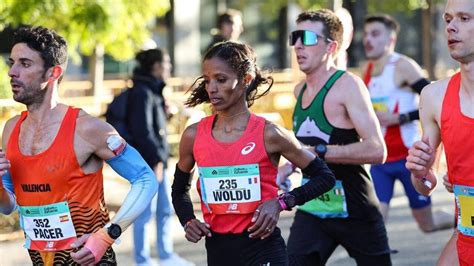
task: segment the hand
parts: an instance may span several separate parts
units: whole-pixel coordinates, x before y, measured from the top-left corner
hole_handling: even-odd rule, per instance
[[[399,115],[398,113],[394,113],[375,111],[376,115],[382,127],[388,127],[390,126],[399,124]]]
[[[288,192],[291,187],[291,182],[289,178],[290,175],[295,172],[295,168],[293,164],[289,162],[287,162],[278,168],[278,173],[276,179],[276,183],[279,189],[285,192]]]
[[[435,159],[434,153],[434,149],[430,145],[428,137],[425,136],[421,141],[415,142],[413,146],[409,150],[409,154],[407,157],[406,168],[413,174],[415,178],[421,179],[427,176],[432,165]]]
[[[453,193],[453,184],[451,183],[450,182],[447,174],[446,173],[443,177],[443,184],[448,192]]]
[[[254,238],[259,238],[264,239],[271,235],[275,228],[279,219],[280,213],[282,210],[277,198],[266,201],[261,204],[256,210],[251,221],[255,223],[247,229],[250,234],[249,237]]]
[[[164,166],[163,162],[159,162],[155,165],[154,169],[153,169],[158,182],[161,183],[162,180],[164,176],[163,177]]]
[[[212,237],[212,235],[210,229],[210,225],[206,223],[203,223],[197,219],[192,219],[186,223],[185,230],[185,236],[188,241],[195,243],[197,243],[203,236]]]
[[[10,163],[6,158],[6,154],[0,148],[0,177],[7,173],[7,172],[10,167]],[[0,178],[0,188],[2,185],[2,181]]]
[[[82,265],[85,264],[92,264],[94,265],[98,263],[104,255],[109,247],[115,242],[108,234],[105,228],[102,228],[97,231],[91,234],[85,234],[71,244],[71,248],[79,248],[80,246],[84,246],[76,252],[71,252],[71,258],[78,263]]]
[[[84,247],[82,247],[76,252],[71,252],[70,254],[72,259],[77,263],[81,265],[94,265],[95,263],[95,258],[92,252],[88,248]],[[84,245],[87,241],[91,235],[92,234],[84,234],[74,242],[71,245],[72,248],[78,248]]]

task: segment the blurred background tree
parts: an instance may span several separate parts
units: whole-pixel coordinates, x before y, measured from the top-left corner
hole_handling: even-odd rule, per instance
[[[12,94],[10,85],[9,84],[9,78],[7,74],[8,70],[8,66],[6,64],[4,60],[0,60],[0,99],[3,99],[10,98]]]
[[[170,0],[44,0],[40,1],[32,0],[1,0],[0,5],[0,32],[7,27],[14,28],[23,25],[39,25],[54,29],[68,41],[69,57],[76,62],[80,61],[80,55],[91,56],[90,65],[90,79],[93,84],[93,95],[102,87],[104,70],[103,57],[106,54],[117,60],[127,60],[132,58],[146,40],[150,39],[151,31],[149,25],[153,23],[156,17],[164,15],[170,8]],[[6,75],[0,66],[0,91],[8,90],[2,85],[1,81]],[[4,96],[5,92],[0,92],[0,98]]]
[[[40,1],[32,0],[1,0],[0,5],[0,31],[7,26],[16,27],[22,25],[40,25],[54,29],[68,41],[70,53],[76,59],[79,51],[85,55],[92,55],[97,45],[103,45],[106,53],[119,60],[130,59],[143,43],[150,37],[151,33],[147,26],[156,17],[165,14],[170,8],[170,0],[44,0]]]

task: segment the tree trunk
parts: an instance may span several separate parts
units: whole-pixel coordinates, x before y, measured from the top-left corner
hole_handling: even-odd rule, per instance
[[[92,90],[91,95],[94,96],[98,96],[103,87],[104,73],[104,46],[101,44],[97,44],[94,50],[94,54],[91,57],[91,59],[89,63],[90,71],[90,80],[92,84]]]
[[[433,48],[432,43],[433,39],[433,35],[432,33],[435,29],[435,25],[432,24],[433,19],[433,15],[434,11],[433,2],[432,0],[427,0],[428,8],[422,10],[422,50],[423,64],[428,73],[429,79],[433,80],[436,78],[434,73],[435,59],[432,52]]]

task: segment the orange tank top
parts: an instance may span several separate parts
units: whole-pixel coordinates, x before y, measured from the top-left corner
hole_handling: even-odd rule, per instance
[[[108,212],[104,202],[102,169],[94,173],[86,174],[82,171],[75,154],[74,145],[74,135],[77,117],[80,109],[69,107],[67,111],[56,136],[49,148],[38,154],[30,156],[22,154],[19,148],[19,137],[22,122],[27,118],[28,112],[22,112],[20,118],[13,131],[7,145],[7,157],[11,164],[10,170],[17,202],[21,211],[22,207],[36,206],[42,208],[47,205],[53,207],[59,203],[67,203],[71,216],[59,215],[60,223],[68,222],[71,217],[77,238],[86,233],[91,233],[104,226],[109,220]],[[35,246],[30,244],[27,237],[26,247],[30,250],[30,256],[34,264],[66,263],[71,262],[69,254],[64,248],[54,249],[54,243],[38,241]],[[53,256],[44,256],[44,252],[37,251],[55,251]],[[55,231],[45,231],[46,236],[54,235]],[[45,222],[39,226],[48,227]],[[35,209],[26,209],[28,213]],[[26,222],[23,216],[22,223]],[[26,230],[24,223],[22,228]]]
[[[455,187],[455,194],[459,190],[460,194],[456,196],[458,219],[458,229],[461,232],[458,238],[460,242],[469,243],[474,251],[474,236],[470,236],[463,233],[463,230],[470,230],[472,235],[474,227],[474,138],[471,137],[474,130],[474,119],[465,115],[461,112],[459,92],[460,94],[460,86],[461,74],[457,73],[451,79],[449,83],[443,100],[441,116],[441,137],[444,145],[447,163],[449,180]],[[462,207],[460,214],[459,211],[460,207]]]
[[[228,143],[218,142],[212,135],[212,128],[216,115],[205,118],[199,122],[193,149],[193,153],[199,170],[199,178],[197,188],[201,197],[201,207],[203,212],[204,220],[211,225],[211,230],[218,233],[241,233],[250,226],[252,217],[259,204],[270,199],[277,197],[276,175],[278,170],[270,161],[266,151],[264,141],[265,119],[251,114],[247,127],[240,139],[234,142]]]

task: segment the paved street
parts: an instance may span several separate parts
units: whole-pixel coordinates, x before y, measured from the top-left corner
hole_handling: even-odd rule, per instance
[[[450,236],[451,230],[425,234],[418,230],[417,226],[413,219],[406,199],[403,195],[401,185],[397,184],[395,196],[391,205],[390,217],[387,226],[391,248],[400,251],[392,256],[393,265],[435,265],[436,260],[444,244]],[[183,232],[175,216],[174,225],[175,251],[181,256],[199,265],[206,265],[206,254],[203,241],[197,244],[185,241]],[[21,239],[13,241],[0,242],[0,265],[27,265],[31,264],[27,253],[22,247]],[[106,178],[106,202],[117,207],[125,196],[128,189],[128,184],[119,178]],[[121,238],[121,243],[115,247],[119,265],[133,265],[132,244],[131,230],[127,230]],[[452,195],[444,191],[444,187],[438,187],[433,199],[435,211],[441,208],[453,212],[453,200]],[[354,261],[349,257],[344,249],[338,248],[329,261],[328,265],[356,265]],[[279,222],[279,226],[282,230],[284,238],[287,239],[292,220],[293,213],[284,212]],[[150,236],[155,235],[153,225],[150,228]],[[197,196],[194,190],[193,199],[197,200]],[[156,258],[156,252],[152,253]]]

